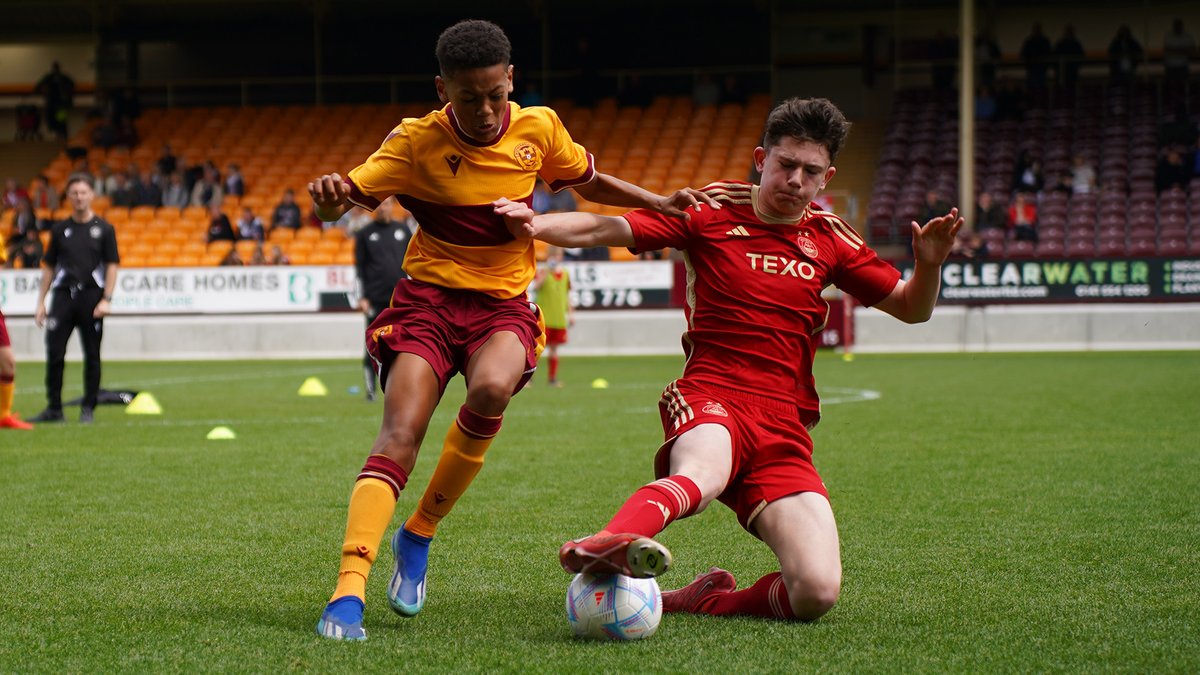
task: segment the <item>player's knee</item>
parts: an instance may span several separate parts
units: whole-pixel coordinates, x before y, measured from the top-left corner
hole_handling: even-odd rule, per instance
[[[840,578],[833,575],[825,577],[809,577],[787,582],[789,600],[797,621],[814,621],[830,611],[836,603],[840,595]]]
[[[7,377],[12,377],[15,373],[15,359],[11,352],[5,350],[0,353],[0,376]]]
[[[470,409],[482,415],[489,416],[498,416],[504,412],[513,394],[515,384],[499,378],[486,378],[471,382],[469,386],[466,403]]]

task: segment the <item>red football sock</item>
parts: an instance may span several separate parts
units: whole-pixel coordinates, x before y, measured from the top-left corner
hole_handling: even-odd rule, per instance
[[[623,505],[602,532],[613,533],[633,533],[645,536],[655,536],[675,520],[692,514],[701,500],[700,490],[691,480],[680,474],[657,480],[638,489]]]
[[[744,615],[793,621],[796,617],[790,603],[785,585],[780,572],[774,572],[763,577],[749,587],[740,591],[715,594],[703,600],[696,609],[697,613],[719,616],[728,615]]]
[[[557,380],[557,374],[559,363],[559,358],[557,355],[553,355],[548,358],[549,369],[548,376],[549,381],[553,382]]]

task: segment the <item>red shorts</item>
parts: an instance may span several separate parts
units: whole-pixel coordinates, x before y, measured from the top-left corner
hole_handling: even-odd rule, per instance
[[[0,312],[0,347],[11,347],[11,341],[8,333],[4,316],[2,312]]]
[[[455,373],[464,372],[471,356],[494,334],[504,331],[514,332],[527,349],[523,376],[513,392],[519,391],[531,377],[546,341],[540,311],[524,296],[504,300],[474,291],[445,288],[409,279],[401,279],[394,290],[390,307],[382,311],[367,329],[367,350],[376,363],[383,388],[392,362],[398,353],[412,353],[426,360],[435,370],[442,392]]]
[[[565,328],[552,328],[546,327],[546,345],[559,345],[567,343],[568,339],[568,330]]]
[[[796,406],[778,400],[713,385],[702,384],[680,379],[667,386],[659,405],[666,440],[655,457],[655,472],[658,479],[669,475],[669,453],[675,439],[685,432],[701,424],[714,423],[725,427],[731,434],[733,455],[730,480],[718,499],[734,511],[741,525],[753,534],[752,522],[766,505],[788,496],[804,492],[816,492],[828,498],[828,493],[812,462],[813,444],[807,428],[816,420]]]

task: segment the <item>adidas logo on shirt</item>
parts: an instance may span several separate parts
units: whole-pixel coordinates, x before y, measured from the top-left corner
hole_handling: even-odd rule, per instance
[[[740,225],[725,233],[726,235],[735,236],[740,236],[742,237],[749,236],[749,232],[742,226]]]

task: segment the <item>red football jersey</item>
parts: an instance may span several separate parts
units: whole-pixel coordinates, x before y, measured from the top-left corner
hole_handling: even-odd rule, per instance
[[[891,293],[900,277],[897,269],[879,258],[852,228],[834,214],[809,207],[799,221],[784,221],[765,215],[756,207],[758,186],[739,181],[724,181],[707,186],[704,191],[722,204],[720,211],[705,206],[698,212],[692,210],[690,221],[641,209],[627,214],[638,250],[656,250],[668,247],[683,250],[687,273],[685,316],[689,327],[682,340],[687,359],[683,377],[795,402],[804,410],[820,410],[812,372],[816,335],[824,328],[830,309],[820,292],[831,283],[869,307]]]

